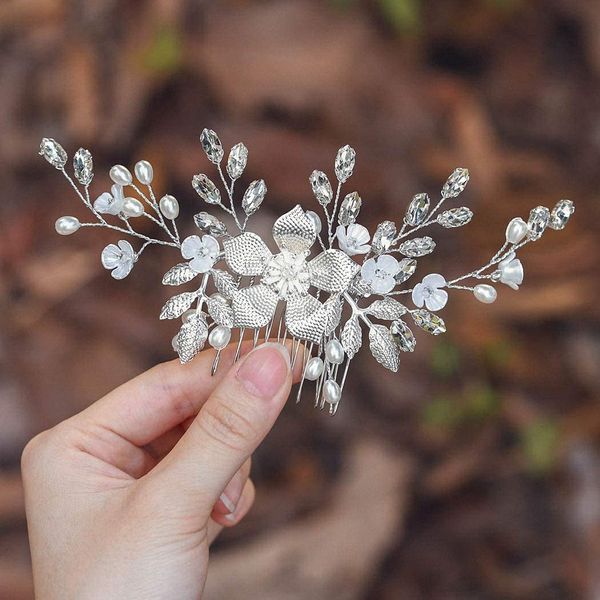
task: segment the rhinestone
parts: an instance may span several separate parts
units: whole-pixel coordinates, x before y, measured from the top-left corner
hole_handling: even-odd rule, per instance
[[[573,202],[567,199],[563,199],[556,204],[551,213],[550,218],[549,227],[556,230],[562,230],[566,225],[575,210]]]
[[[536,240],[540,238],[548,225],[550,218],[550,213],[548,208],[541,206],[539,206],[531,210],[527,226],[529,231],[528,236],[530,240]]]
[[[420,257],[431,253],[435,249],[436,245],[432,238],[426,236],[421,238],[415,238],[400,245],[399,249],[402,254],[409,257]]]
[[[423,309],[419,309],[412,312],[413,319],[418,326],[427,332],[433,335],[438,335],[446,332],[445,322],[439,317]]]
[[[473,216],[473,212],[467,207],[463,207],[455,208],[444,212],[437,216],[437,220],[439,224],[446,228],[451,228],[463,226],[470,222]]]
[[[211,162],[215,164],[219,164],[222,161],[224,153],[221,142],[216,133],[212,130],[205,128],[200,137],[200,141],[204,151]]]
[[[355,223],[361,208],[362,202],[360,195],[356,192],[351,192],[345,196],[341,204],[338,219],[339,223],[344,226],[347,226]]]
[[[335,162],[335,173],[339,181],[343,183],[352,175],[355,164],[356,155],[354,149],[347,145],[341,148],[340,148],[337,154]]]
[[[225,224],[212,215],[206,212],[200,212],[194,216],[195,225],[200,229],[209,233],[214,236],[219,236],[224,235],[227,231]]]
[[[91,153],[87,150],[81,147],[74,156],[73,161],[74,173],[76,178],[81,184],[85,186],[89,185],[93,177],[93,161]]]
[[[239,143],[232,147],[227,162],[227,171],[231,179],[234,180],[238,179],[242,174],[247,164],[248,152],[246,147],[243,143]]]
[[[256,212],[260,206],[266,194],[267,190],[264,180],[260,179],[252,182],[249,186],[244,194],[242,201],[242,207],[246,215],[250,216]]]
[[[414,196],[408,207],[404,221],[407,225],[414,226],[420,225],[425,219],[429,211],[430,203],[430,197],[425,193],[421,193]]]
[[[416,345],[416,340],[413,333],[407,325],[401,320],[393,321],[390,327],[390,332],[394,340],[403,352],[413,352]]]
[[[199,174],[193,176],[192,185],[195,190],[202,199],[209,204],[221,204],[221,199],[220,192],[212,181],[204,174]]]
[[[309,179],[313,192],[319,203],[323,206],[329,205],[333,197],[333,192],[329,181],[325,173],[315,170],[312,173]]]
[[[373,251],[378,255],[384,253],[390,248],[397,234],[395,223],[391,221],[385,221],[379,224],[373,237],[372,246]]]
[[[400,270],[395,277],[397,284],[400,284],[406,281],[413,275],[416,270],[417,265],[417,261],[413,258],[405,258],[399,261]]]
[[[443,198],[452,198],[458,196],[465,188],[469,180],[469,171],[464,168],[457,168],[452,173],[444,185],[441,193]]]
[[[43,138],[40,144],[39,154],[45,158],[51,165],[58,169],[62,169],[66,163],[67,159],[67,154],[61,145],[52,138]]]

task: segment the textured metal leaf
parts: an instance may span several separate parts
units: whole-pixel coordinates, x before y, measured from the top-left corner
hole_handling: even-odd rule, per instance
[[[437,222],[445,228],[450,228],[459,227],[468,224],[471,220],[473,216],[473,212],[467,207],[463,206],[442,212],[437,216]]]
[[[408,207],[404,220],[407,225],[416,226],[424,222],[428,214],[430,206],[430,197],[425,193],[421,193],[414,196]]]
[[[405,242],[399,246],[399,251],[406,256],[414,258],[424,256],[431,253],[436,248],[436,244],[430,236],[425,236],[420,238],[415,238]]]
[[[376,318],[384,320],[395,320],[406,314],[407,308],[399,302],[390,297],[384,297],[383,299],[377,300],[370,305],[365,311],[366,314],[374,316]]]
[[[232,180],[236,180],[242,175],[247,163],[248,151],[245,145],[241,142],[232,147],[229,155],[226,168],[229,175]]]
[[[232,307],[221,300],[211,297],[207,299],[208,313],[216,323],[230,328],[234,327],[234,313]]]
[[[193,176],[192,181],[192,186],[200,197],[209,204],[214,205],[221,203],[221,197],[219,189],[215,185],[210,178],[209,178],[204,174],[198,174]]]
[[[259,328],[267,325],[274,315],[278,301],[278,296],[270,288],[262,284],[261,284],[236,291],[232,297],[232,306],[234,314],[235,326],[249,328]]]
[[[342,183],[346,182],[348,178],[352,175],[355,164],[356,154],[353,148],[348,145],[346,145],[339,149],[335,161],[335,171],[337,179]]]
[[[238,285],[236,279],[228,272],[217,269],[211,269],[211,274],[215,285],[218,291],[226,297],[230,299],[238,289]]]
[[[331,293],[337,293],[347,289],[359,269],[358,265],[344,253],[338,250],[331,249],[323,252],[316,256],[308,265],[311,278],[311,284],[321,290]]]
[[[192,303],[197,298],[197,292],[185,292],[174,296],[167,301],[161,310],[160,317],[161,320],[167,319],[171,319],[179,317],[187,310],[189,309]]]
[[[182,326],[176,337],[176,346],[181,362],[185,363],[189,361],[201,351],[208,336],[208,328],[205,317],[203,313],[199,313],[190,316]]]
[[[58,169],[64,168],[68,157],[66,152],[62,146],[52,138],[43,138],[40,144],[39,154],[45,158],[51,165]]]
[[[373,356],[382,366],[394,372],[398,370],[400,359],[400,351],[391,334],[387,327],[379,324],[375,324],[370,327],[369,332],[370,349]]]
[[[162,282],[163,285],[177,286],[188,282],[195,278],[198,274],[198,273],[191,269],[187,262],[184,263],[180,263],[172,267],[164,276]]]
[[[258,209],[262,203],[267,192],[267,187],[263,179],[259,180],[256,180],[251,183],[244,194],[242,201],[242,208],[248,217],[253,215]]]
[[[272,255],[267,246],[257,234],[250,232],[249,231],[224,242],[225,259],[230,268],[237,273],[244,276],[250,276],[262,274]]]
[[[220,140],[217,134],[212,130],[206,128],[201,132],[200,140],[202,147],[210,161],[215,164],[218,164],[222,161],[224,154],[223,148]]]
[[[416,340],[413,333],[403,320],[395,320],[390,327],[390,332],[393,338],[396,342],[401,350],[405,352],[413,352],[416,346]]]
[[[322,339],[337,327],[341,316],[341,302],[334,296],[324,303],[309,295],[295,295],[288,299],[286,308],[285,321],[287,329],[294,337],[316,343],[321,343]]]
[[[315,170],[312,173],[309,179],[313,192],[318,202],[323,206],[327,206],[333,198],[333,193],[331,185],[326,174],[321,171]]]
[[[272,231],[273,238],[280,249],[285,249],[295,254],[299,254],[308,251],[312,246],[316,239],[316,231],[314,221],[308,217],[300,206],[296,205],[294,208],[283,215],[276,220],[273,226]]]
[[[75,153],[73,160],[74,174],[76,178],[82,185],[87,186],[89,185],[93,178],[93,161],[92,156],[89,150],[81,148]]]
[[[206,212],[200,212],[194,216],[194,224],[200,229],[216,237],[224,235],[227,231],[226,225],[216,217]]]
[[[362,345],[362,330],[356,316],[352,316],[345,324],[342,330],[340,341],[345,352],[350,360],[357,353]]]
[[[420,309],[412,311],[411,315],[416,325],[425,331],[433,335],[439,335],[446,332],[445,322],[439,316],[435,315],[424,309]]]
[[[469,171],[464,168],[457,168],[452,173],[444,185],[441,193],[443,198],[450,198],[458,196],[465,188],[469,180]]]

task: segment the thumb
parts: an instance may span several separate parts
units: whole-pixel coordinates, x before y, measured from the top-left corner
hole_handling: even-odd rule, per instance
[[[157,485],[169,491],[171,501],[180,502],[182,508],[192,508],[196,513],[200,507],[206,518],[227,484],[242,465],[251,455],[270,430],[286,401],[292,384],[289,353],[283,345],[271,343],[265,343],[254,350],[233,366],[220,384],[212,393],[186,432],[171,452],[160,464],[151,475]]]

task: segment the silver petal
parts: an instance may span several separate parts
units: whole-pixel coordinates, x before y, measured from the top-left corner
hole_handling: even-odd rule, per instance
[[[278,303],[278,296],[270,288],[262,284],[261,284],[238,290],[232,295],[232,304],[235,326],[246,328],[258,328],[266,326],[273,317]]]
[[[353,358],[355,354],[359,351],[362,344],[362,330],[359,324],[357,316],[350,317],[343,327],[340,339],[342,346],[349,359]]]
[[[473,216],[473,212],[467,207],[463,206],[445,211],[439,214],[436,221],[445,228],[450,228],[459,227],[468,224],[471,220]]]
[[[439,316],[435,315],[424,309],[411,311],[411,315],[416,325],[425,331],[433,335],[438,335],[446,332],[446,327],[444,321]]]
[[[198,273],[192,269],[187,262],[181,263],[174,266],[163,276],[162,283],[164,285],[176,286],[181,285],[190,281],[196,277]]]
[[[390,297],[384,297],[383,299],[377,300],[370,305],[365,311],[366,314],[374,316],[376,318],[384,320],[395,320],[406,314],[407,308],[401,303]]]
[[[251,232],[247,232],[225,241],[224,245],[225,259],[230,268],[238,274],[245,276],[260,275],[264,270],[272,255],[267,246],[257,234]]]
[[[356,192],[351,192],[345,196],[341,204],[338,216],[338,221],[340,225],[347,226],[355,223],[361,208],[362,201],[360,195]]]
[[[337,179],[342,183],[343,183],[352,175],[355,164],[356,154],[353,148],[347,145],[338,150],[335,162],[335,171]]]
[[[74,173],[76,178],[82,185],[87,186],[90,184],[93,178],[93,161],[92,156],[89,150],[81,148],[75,153],[73,160]]]
[[[407,325],[401,320],[395,320],[390,327],[390,332],[393,338],[403,352],[413,352],[416,345],[416,340],[413,333]]]
[[[197,292],[185,292],[174,296],[167,301],[161,310],[159,318],[162,320],[167,319],[171,319],[179,317],[187,310],[189,309],[192,303],[198,296]]]
[[[222,222],[216,217],[206,212],[200,212],[194,216],[194,224],[200,229],[214,236],[218,237],[227,233],[227,229],[224,223]]]
[[[337,326],[341,317],[341,303],[338,298],[333,297],[322,303],[312,296],[308,295],[294,295],[288,299],[286,308],[285,321],[288,331],[296,338],[316,343],[321,343],[324,337],[333,331]]]
[[[312,285],[323,291],[331,293],[338,293],[347,289],[358,270],[359,266],[343,252],[333,249],[329,249],[316,256],[308,265],[311,278],[310,280]]]
[[[256,212],[260,206],[266,194],[267,190],[266,183],[262,180],[256,180],[251,183],[244,194],[242,201],[242,207],[246,215],[250,216]]]
[[[209,204],[215,205],[221,203],[221,197],[219,189],[215,185],[205,174],[198,174],[193,176],[192,181],[192,185],[195,190],[202,199]]]
[[[227,171],[231,179],[234,180],[238,179],[242,174],[247,164],[248,150],[244,144],[240,142],[231,148],[227,163]]]
[[[40,144],[39,154],[45,158],[51,165],[58,169],[64,168],[68,158],[67,153],[60,144],[51,138],[43,138]]]
[[[375,254],[378,255],[387,251],[391,246],[397,234],[395,222],[390,221],[384,221],[378,225],[372,240],[372,248]]]
[[[281,250],[285,249],[295,254],[306,252],[310,249],[316,238],[315,224],[305,213],[303,209],[297,204],[293,209],[289,211],[277,219],[273,226],[272,233],[274,239],[277,245]]]
[[[443,186],[441,194],[443,198],[452,198],[458,196],[465,188],[469,180],[469,171],[464,168],[456,168]]]
[[[333,198],[333,193],[331,185],[326,174],[321,171],[315,170],[312,173],[309,179],[313,192],[318,202],[323,206],[327,206]]]
[[[436,245],[432,238],[425,236],[421,238],[417,238],[407,241],[400,245],[399,249],[402,254],[409,257],[420,257],[431,253],[435,249]]]
[[[426,219],[430,206],[430,197],[425,193],[421,193],[414,196],[408,207],[404,220],[407,225],[414,226],[420,225]]]
[[[181,362],[185,363],[189,361],[201,351],[208,336],[208,328],[205,316],[202,312],[190,316],[182,326],[176,337],[176,346]]]
[[[394,372],[398,370],[400,359],[400,351],[391,334],[386,326],[378,324],[374,324],[369,329],[369,333],[370,349],[373,356],[382,366]]]
[[[210,161],[215,164],[218,164],[222,161],[224,154],[223,148],[220,140],[216,133],[212,130],[204,128],[200,136],[200,140],[202,147]]]
[[[573,202],[567,199],[562,199],[556,204],[551,213],[549,227],[556,230],[562,230],[565,226],[575,211],[575,206]]]

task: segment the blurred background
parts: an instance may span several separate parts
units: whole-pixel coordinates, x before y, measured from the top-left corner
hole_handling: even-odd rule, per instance
[[[462,198],[475,212],[475,220],[461,231],[435,231],[439,251],[422,263],[416,279],[433,270],[453,278],[483,264],[500,247],[507,222],[536,206],[571,197],[578,210],[564,232],[550,232],[522,252],[526,283],[518,293],[502,286],[497,303],[487,307],[458,292],[443,313],[449,332],[438,338],[420,334],[415,354],[404,355],[399,374],[386,373],[365,351],[351,370],[342,405],[335,419],[312,409],[310,400],[288,406],[253,463],[258,492],[255,509],[239,527],[225,533],[215,547],[206,598],[234,600],[551,599],[600,598],[600,336],[598,303],[600,111],[600,3],[583,0],[415,0],[247,1],[149,0],[145,1],[3,0],[0,6],[0,262],[0,599],[23,600],[33,598],[19,465],[21,449],[31,436],[80,410],[117,385],[159,361],[170,359],[174,323],[156,320],[169,291],[160,286],[161,275],[175,262],[169,250],[149,249],[126,282],[113,281],[99,264],[100,249],[115,238],[108,231],[85,230],[66,240],[55,235],[53,223],[62,214],[86,215],[62,177],[36,154],[41,136],[56,137],[72,155],[80,145],[92,149],[96,163],[93,197],[108,189],[109,166],[148,158],[154,165],[157,191],[177,196],[187,225],[201,204],[189,184],[192,173],[211,170],[197,139],[204,126],[216,130],[227,147],[243,140],[251,152],[244,182],[263,177],[270,189],[257,225],[268,230],[274,217],[299,202],[314,209],[307,177],[315,167],[331,173],[336,149],[347,142],[357,150],[357,167],[348,187],[363,195],[362,223],[372,230],[385,217],[400,221],[412,194],[426,190],[434,197],[454,166],[469,167],[472,180]]]

